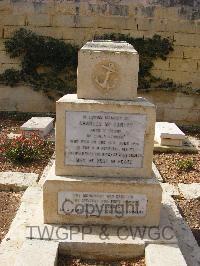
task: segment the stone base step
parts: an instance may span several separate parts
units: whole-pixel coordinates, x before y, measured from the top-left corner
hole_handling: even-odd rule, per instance
[[[37,266],[35,265],[42,266],[50,266],[57,265],[58,245],[58,243],[53,241],[49,241],[31,240],[26,240],[22,246],[18,255],[16,259],[15,264],[14,266]]]
[[[154,152],[160,152],[165,153],[169,152],[180,153],[189,153],[194,154],[198,153],[198,151],[197,147],[195,147],[190,140],[186,138],[183,142],[183,145],[178,147],[179,146],[172,146],[162,145],[157,142],[154,142]]]
[[[163,245],[155,244],[151,244],[147,246],[145,250],[145,260],[146,266],[167,266],[171,265],[176,266],[187,266],[187,264],[180,250],[178,245],[174,244],[166,245],[168,244]]]
[[[109,240],[103,238],[107,236],[104,234],[99,237],[99,230],[105,230],[105,227],[99,226],[92,226],[92,230],[96,229],[96,233],[85,226],[77,230],[77,225],[71,225],[71,235],[70,232],[70,225],[49,225],[43,224],[42,197],[42,190],[38,187],[31,187],[26,190],[23,196],[21,205],[7,235],[0,245],[0,266],[7,266],[28,265],[33,266],[37,265],[44,266],[56,266],[57,251],[61,254],[76,256],[80,258],[99,258],[102,260],[109,259],[115,261],[119,258],[125,259],[134,257],[140,254],[149,258],[146,262],[146,266],[164,266],[173,265],[175,253],[179,256],[182,254],[177,246],[176,252],[171,252],[170,247],[174,248],[174,245],[177,245],[177,240],[173,232],[169,219],[169,213],[170,203],[169,199],[163,204],[161,212],[161,221],[159,227],[138,227],[134,240],[133,238],[135,227],[130,228],[125,226],[117,227],[108,227]],[[148,264],[152,262],[151,258],[157,251],[151,253],[145,250],[148,246],[161,247],[163,251],[166,246],[170,257],[167,261],[168,264],[161,264],[167,260],[162,259],[165,255],[161,256],[157,256],[156,264]],[[196,253],[193,252],[190,246],[191,254],[199,254],[196,247]],[[120,233],[120,239],[116,234],[117,228]],[[193,265],[192,262],[187,265]],[[143,236],[144,229],[146,232]],[[127,232],[129,237],[127,239]],[[188,256],[190,254],[183,254]]]
[[[87,259],[103,259],[108,260],[129,259],[143,255],[145,252],[145,247],[149,244],[177,244],[177,239],[168,219],[164,206],[163,205],[161,212],[161,221],[159,226],[155,227],[139,227],[120,225],[121,226],[99,225],[80,225],[70,224],[66,225],[46,224],[34,224],[27,227],[26,235],[26,239],[29,239],[45,241],[52,241],[59,242],[59,253]]]

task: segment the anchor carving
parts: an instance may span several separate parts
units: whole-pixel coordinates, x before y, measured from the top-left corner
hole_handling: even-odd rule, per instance
[[[105,77],[103,81],[104,82],[100,82],[98,78],[96,76],[95,81],[102,89],[104,89],[109,90],[113,88],[115,84],[113,82],[113,85],[110,85],[110,81],[109,83],[112,74],[114,73],[118,73],[117,72],[115,69],[114,65],[111,63],[109,63],[108,66],[104,65],[100,66],[106,70]]]

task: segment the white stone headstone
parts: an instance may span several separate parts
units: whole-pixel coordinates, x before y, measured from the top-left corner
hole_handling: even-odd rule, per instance
[[[29,137],[31,133],[37,133],[42,137],[44,137],[49,134],[49,133],[53,128],[53,124],[54,118],[48,117],[33,117],[26,122],[20,127],[21,130],[25,136]]]
[[[185,140],[185,135],[178,127],[175,123],[163,122],[156,122],[155,127],[155,141],[157,141],[160,145],[173,146],[182,146],[183,144],[183,140]]]

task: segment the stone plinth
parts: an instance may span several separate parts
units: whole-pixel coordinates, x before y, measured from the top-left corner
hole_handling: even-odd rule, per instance
[[[108,99],[121,100],[131,100],[137,97],[139,62],[139,57],[137,51],[133,47],[133,46],[125,42],[97,41],[89,42],[84,45],[79,52],[78,65],[77,92],[78,98],[91,99],[103,99],[110,100]]]
[[[160,213],[162,194],[161,186],[153,175],[151,179],[139,178],[112,178],[106,177],[102,178],[94,177],[64,177],[55,175],[55,166],[53,166],[46,179],[43,188],[43,199],[44,223],[63,224],[104,224],[115,225],[158,226],[160,219]]]
[[[183,140],[185,140],[185,134],[177,127],[175,123],[161,122],[157,122],[155,126],[155,141],[157,141],[160,145],[165,146],[182,146],[183,144]]]
[[[53,128],[53,124],[54,118],[48,117],[33,117],[30,119],[20,127],[21,130],[23,134],[28,137],[30,134],[35,133],[39,134],[41,137],[45,137]]]
[[[151,178],[152,174],[152,167],[153,145],[155,118],[155,106],[142,98],[137,98],[132,101],[117,101],[95,100],[87,100],[79,99],[75,95],[67,95],[61,98],[57,103],[56,143],[56,175],[79,176],[112,177],[121,177],[119,178],[132,177]]]

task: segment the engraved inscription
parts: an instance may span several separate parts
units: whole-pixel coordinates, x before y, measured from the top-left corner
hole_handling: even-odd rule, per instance
[[[95,217],[108,216],[121,218],[119,217],[127,217],[136,216],[141,217],[146,215],[146,211],[147,199],[146,195],[138,194],[113,193],[111,192],[107,193],[97,192],[73,192],[70,191],[66,192],[58,192],[58,214],[67,215],[74,215],[90,217],[92,216]]]
[[[66,112],[66,130],[65,165],[80,165],[85,166],[108,167],[133,168],[143,168],[144,144],[144,138],[146,127],[146,115],[142,114],[121,114],[101,112]]]
[[[93,81],[96,87],[100,89],[101,91],[105,93],[111,90],[112,89],[116,88],[120,81],[120,73],[118,65],[116,63],[107,61],[102,61],[104,62],[101,62],[95,66],[92,76]]]

